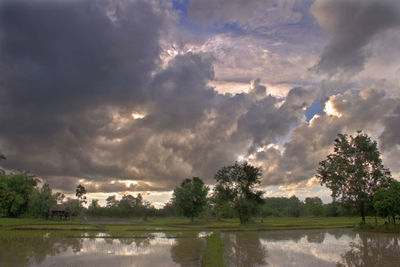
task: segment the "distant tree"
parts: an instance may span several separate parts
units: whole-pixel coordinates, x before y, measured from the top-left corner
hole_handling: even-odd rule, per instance
[[[374,196],[374,207],[377,211],[379,215],[386,217],[391,217],[394,224],[396,224],[396,216],[400,215],[400,182],[393,180],[390,185],[388,189],[382,189],[378,190]]]
[[[127,195],[123,195],[123,196],[119,202],[118,206],[123,209],[127,210],[129,213],[129,209],[133,208],[135,207],[137,202],[135,197],[129,194]]]
[[[339,204],[338,202],[334,201],[333,202],[326,204],[323,205],[323,216],[328,217],[336,217],[341,215],[343,214],[339,214],[338,208]]]
[[[141,194],[142,193],[138,193],[137,197],[135,199],[135,205],[138,206],[145,204],[143,202],[143,198]]]
[[[49,214],[49,210],[51,206],[57,203],[57,200],[58,194],[53,194],[49,184],[45,183],[40,189],[36,189],[32,192],[29,203],[29,213],[33,216],[42,216],[40,217],[48,218]]]
[[[246,162],[240,164],[236,162],[234,165],[224,167],[219,170],[218,171],[215,176],[217,183],[214,190],[214,197],[222,201],[228,202],[237,214],[242,225],[252,219],[250,218],[258,213],[260,206],[263,202],[262,196],[264,192],[254,188],[260,183],[260,179],[262,174],[261,168],[254,167]]]
[[[165,204],[163,208],[158,210],[157,213],[159,216],[164,217],[171,217],[176,215],[176,210],[174,206],[172,199],[171,201],[170,201],[166,203]]]
[[[92,201],[89,207],[89,208],[96,209],[100,208],[100,205],[98,204],[99,200],[92,199]]]
[[[5,155],[0,152],[0,162],[2,160],[6,160],[7,159]],[[4,172],[6,171],[0,168],[0,175],[5,175],[6,172]]]
[[[306,211],[308,215],[317,216],[321,216],[323,213],[323,204],[322,200],[318,197],[312,197],[314,198],[308,197],[305,200],[305,204],[304,206]]]
[[[92,216],[97,216],[101,215],[101,209],[102,209],[99,204],[98,202],[99,200],[92,199],[91,203],[88,208],[88,214]]]
[[[87,199],[85,195],[87,192],[85,188],[85,187],[80,184],[79,184],[76,189],[76,194],[75,194],[79,201],[80,204],[85,203],[86,205],[87,201],[86,199]]]
[[[365,223],[365,205],[367,201],[372,201],[373,194],[381,188],[387,188],[391,180],[389,169],[384,168],[376,142],[371,140],[367,135],[359,131],[355,137],[344,134],[339,134],[337,139],[334,142],[334,152],[328,155],[326,160],[320,161],[318,171],[317,177],[322,185],[324,185],[332,190],[333,199],[340,198],[342,202],[350,202],[354,203],[358,206],[360,214],[362,218],[362,222]]]
[[[74,199],[68,198],[66,202],[64,203],[66,210],[66,212],[72,216],[81,216],[85,209],[83,208],[79,199]]]
[[[190,217],[190,218],[193,223],[194,218],[200,214],[203,210],[207,202],[207,198],[208,188],[201,179],[197,177],[193,177],[192,179],[186,179],[181,183],[180,187],[175,188],[173,195],[173,203],[178,213],[186,217]]]
[[[285,212],[287,216],[296,217],[300,217],[304,212],[304,206],[303,208],[304,203],[299,200],[295,195],[292,195],[288,200],[288,206],[285,210]]]
[[[115,195],[114,195],[107,197],[106,202],[106,207],[109,208],[117,207],[119,205],[119,201],[117,200]]]

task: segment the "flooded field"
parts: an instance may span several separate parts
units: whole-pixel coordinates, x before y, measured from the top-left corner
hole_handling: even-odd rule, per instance
[[[67,238],[53,237],[50,233],[37,237],[30,237],[0,238],[0,266],[120,266],[201,266],[201,259],[207,242],[204,237],[209,233],[178,233],[150,233],[130,238],[112,238],[103,233],[97,234],[96,238],[89,237],[79,238]],[[368,233],[359,233],[346,229],[337,229],[333,230],[311,230],[226,232],[221,233],[223,244],[223,258],[226,266],[357,266],[398,266],[400,260],[399,235]]]
[[[399,247],[400,235],[376,233],[359,233],[346,229],[335,229],[331,230],[291,230],[285,231],[221,233],[224,246],[223,258],[227,266],[338,266],[399,266],[400,262],[400,249]]]

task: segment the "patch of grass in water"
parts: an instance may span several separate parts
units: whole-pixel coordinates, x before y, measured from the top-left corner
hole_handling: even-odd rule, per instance
[[[206,248],[203,255],[202,260],[202,266],[205,267],[221,267],[225,266],[222,255],[223,255],[223,245],[219,232],[214,232],[214,233],[206,238],[207,241]]]

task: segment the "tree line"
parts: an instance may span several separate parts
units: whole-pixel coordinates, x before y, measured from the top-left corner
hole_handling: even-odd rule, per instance
[[[93,200],[86,209],[83,204],[86,204],[86,190],[81,184],[76,187],[76,199],[66,199],[62,193],[54,193],[48,184],[38,187],[38,180],[26,173],[8,175],[0,172],[0,216],[20,216],[49,217],[49,208],[56,203],[64,202],[68,212],[73,216],[78,216],[85,213],[91,216],[103,217],[142,217],[183,216],[188,217],[192,221],[199,216],[218,220],[237,217],[242,224],[249,222],[255,217],[282,216],[296,217],[305,216],[353,216],[359,214],[363,223],[365,223],[365,216],[380,216],[387,217],[389,222],[396,224],[396,217],[400,215],[400,183],[392,178],[389,170],[383,166],[377,143],[365,134],[359,131],[355,137],[340,133],[334,143],[334,150],[327,158],[319,163],[316,176],[321,184],[332,190],[333,202],[325,205],[319,197],[309,197],[301,202],[295,195],[289,198],[281,197],[264,197],[264,191],[260,190],[262,170],[246,162],[236,162],[232,165],[223,167],[217,171],[214,177],[216,182],[211,190],[199,177],[183,180],[179,186],[175,188],[172,199],[161,209],[155,209],[150,202],[144,200],[141,194],[134,196],[130,194],[125,195],[118,201],[115,195],[106,198],[106,206],[100,206],[97,200]]]
[[[280,216],[329,216],[352,215],[358,212],[364,225],[366,215],[387,217],[389,222],[396,224],[396,217],[400,215],[400,183],[391,177],[390,171],[383,166],[377,142],[372,140],[368,135],[358,131],[356,136],[341,134],[335,139],[333,152],[324,160],[319,163],[316,176],[320,183],[332,191],[333,203],[323,205],[320,198],[306,198],[304,203],[294,196],[287,198],[262,198],[264,192],[256,189],[260,183],[261,169],[250,165],[246,162],[221,168],[215,175],[216,184],[210,197],[206,199],[208,189],[199,178],[187,179],[182,182],[181,186],[175,189],[171,205],[175,206],[179,214],[192,218],[198,215],[205,209],[217,218],[238,216],[241,223],[246,223],[254,216],[264,217],[269,215]]]

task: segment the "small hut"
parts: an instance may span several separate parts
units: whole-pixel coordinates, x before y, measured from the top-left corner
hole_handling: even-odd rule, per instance
[[[55,204],[51,206],[49,210],[50,211],[50,215],[52,219],[55,217],[59,217],[60,220],[65,219],[70,219],[69,213],[66,210],[66,208],[64,204]]]

